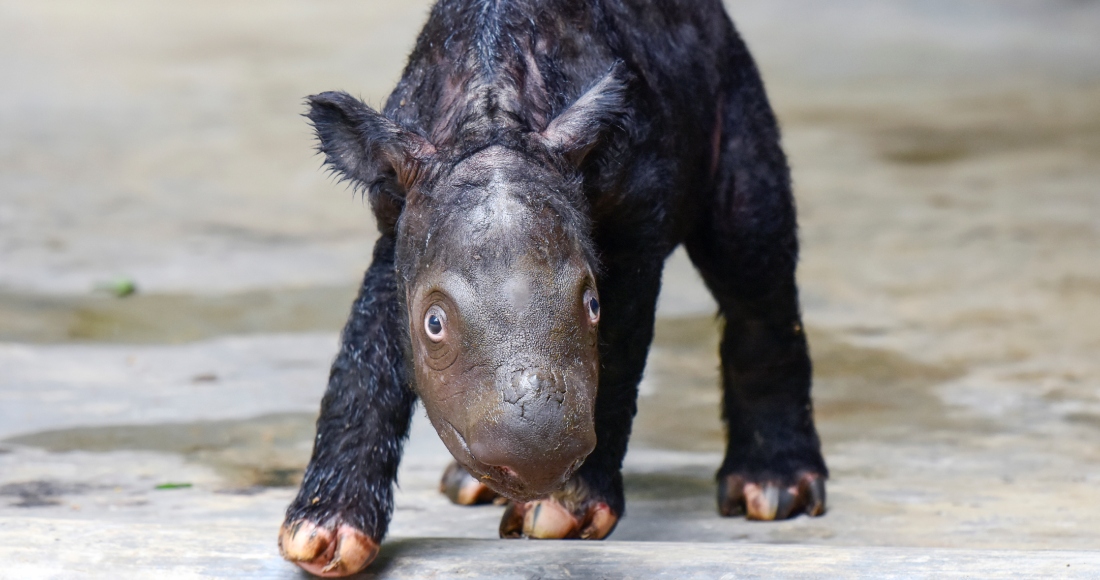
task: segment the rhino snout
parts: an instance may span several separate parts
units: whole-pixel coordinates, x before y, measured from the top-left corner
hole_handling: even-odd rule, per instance
[[[509,479],[514,478],[528,494],[543,495],[559,488],[595,447],[596,438],[591,417],[566,405],[568,386],[564,376],[549,370],[533,368],[514,372],[503,382],[501,406],[493,419],[483,419],[473,426],[468,449],[476,461],[487,466],[499,468]]]

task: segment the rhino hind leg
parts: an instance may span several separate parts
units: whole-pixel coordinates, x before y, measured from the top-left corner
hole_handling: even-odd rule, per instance
[[[709,196],[700,203],[701,210],[684,245],[718,304],[725,325],[720,348],[723,396],[723,418],[727,426],[727,451],[719,473],[719,512],[725,516],[743,515],[760,520],[784,519],[804,512],[816,516],[824,512],[827,471],[813,419],[811,392],[811,364],[794,275],[798,254],[797,226],[788,165],[780,144],[779,131],[756,70],[747,52],[733,54],[730,70],[734,71],[720,110],[725,112],[715,131],[715,166]]]

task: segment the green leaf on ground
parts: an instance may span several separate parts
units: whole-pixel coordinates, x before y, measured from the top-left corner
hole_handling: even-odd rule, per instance
[[[97,283],[94,288],[97,291],[110,293],[120,298],[132,295],[137,291],[137,286],[133,279],[125,277],[119,277],[108,281]]]
[[[157,490],[184,489],[193,487],[191,483],[180,483],[170,482],[157,485],[155,487],[156,491]]]

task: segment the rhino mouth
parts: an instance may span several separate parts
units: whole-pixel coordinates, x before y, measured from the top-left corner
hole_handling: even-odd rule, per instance
[[[476,459],[461,432],[448,421],[444,420],[449,437],[443,437],[445,444],[449,438],[458,445],[458,454],[452,446],[448,445],[455,459],[473,476],[497,493],[513,501],[522,502],[537,500],[563,488],[565,484],[583,463],[586,457],[579,458],[557,477],[536,485],[522,478],[511,467],[490,465]]]

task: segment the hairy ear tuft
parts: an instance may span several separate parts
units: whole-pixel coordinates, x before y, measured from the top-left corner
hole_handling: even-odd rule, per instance
[[[435,148],[424,138],[400,126],[357,99],[343,92],[326,92],[306,98],[310,109],[306,114],[314,128],[319,142],[318,149],[325,157],[325,163],[343,179],[352,182],[357,189],[366,191],[382,231],[392,229],[404,205],[405,196],[416,180],[423,166],[435,152]]]
[[[629,79],[629,74],[621,62],[616,62],[604,76],[569,107],[554,119],[549,124],[540,134],[544,144],[553,151],[562,155],[578,166],[600,139],[608,127],[618,122],[626,113],[626,102]]]

